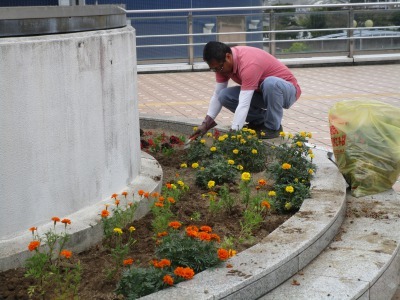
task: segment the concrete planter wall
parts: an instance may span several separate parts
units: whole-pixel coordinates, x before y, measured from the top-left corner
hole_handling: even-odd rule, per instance
[[[139,123],[137,110],[135,32],[131,26],[118,29],[65,34],[0,39],[0,105],[1,109],[0,126],[0,193],[2,197],[0,204],[0,242],[10,240],[27,231],[29,227],[44,224],[54,216],[63,217],[100,202],[114,193],[120,192],[139,174],[140,166]]]

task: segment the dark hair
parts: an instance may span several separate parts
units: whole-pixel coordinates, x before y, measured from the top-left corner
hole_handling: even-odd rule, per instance
[[[226,53],[232,53],[232,52],[231,48],[227,45],[223,43],[215,41],[209,41],[205,46],[203,50],[203,60],[208,63],[209,63],[213,60],[214,60],[221,63],[225,61]]]

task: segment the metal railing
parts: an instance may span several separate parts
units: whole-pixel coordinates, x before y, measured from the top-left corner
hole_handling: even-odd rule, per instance
[[[376,2],[374,3],[356,3],[313,5],[293,5],[271,6],[198,8],[134,10],[125,10],[128,18],[136,29],[138,57],[138,63],[147,64],[151,62],[163,63],[176,62],[184,62],[192,65],[197,61],[201,61],[201,54],[203,46],[210,40],[219,40],[231,45],[251,45],[261,48],[277,57],[305,57],[343,55],[351,58],[356,54],[372,53],[377,54],[399,52],[400,48],[400,2]]]

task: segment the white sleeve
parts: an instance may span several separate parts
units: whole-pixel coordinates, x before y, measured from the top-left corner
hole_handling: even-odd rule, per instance
[[[218,100],[218,96],[221,90],[227,87],[228,83],[229,82],[224,82],[222,83],[216,83],[214,93],[210,101],[208,110],[207,115],[208,115],[213,119],[215,119],[219,113],[221,111],[222,107],[221,103]]]
[[[252,97],[254,93],[254,90],[241,90],[239,96],[239,102],[234,115],[234,119],[233,120],[231,129],[234,130],[241,130],[244,124],[249,110]]]

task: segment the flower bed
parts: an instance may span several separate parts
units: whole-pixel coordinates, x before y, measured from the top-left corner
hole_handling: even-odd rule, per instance
[[[148,134],[146,139],[152,140],[146,150],[156,157],[166,171],[164,175],[166,182],[161,195],[150,195],[145,191],[134,191],[140,194],[144,201],[154,202],[151,216],[130,223],[135,207],[131,201],[132,195],[125,194],[113,195],[115,206],[100,208],[99,213],[103,217],[105,237],[103,243],[83,254],[73,254],[66,258],[71,270],[75,270],[78,259],[82,267],[82,276],[78,294],[83,298],[94,298],[99,299],[112,297],[116,284],[120,282],[118,291],[126,295],[134,290],[142,295],[171,285],[182,280],[190,279],[194,274],[210,266],[215,265],[258,241],[287,219],[301,204],[301,194],[307,195],[307,186],[314,170],[310,160],[305,160],[305,165],[299,166],[299,155],[304,157],[313,155],[304,144],[308,134],[304,133],[289,138],[290,143],[284,151],[289,156],[282,156],[285,162],[271,160],[268,167],[270,179],[266,179],[264,172],[256,174],[248,171],[253,168],[256,172],[262,170],[262,163],[267,157],[278,156],[277,149],[267,147],[253,136],[252,131],[245,131],[238,135],[221,135],[215,134],[196,141],[187,152],[182,149],[182,139],[156,134]],[[185,247],[198,250],[194,256],[179,259],[174,249],[181,249]],[[141,275],[147,281],[143,286],[134,288],[129,286],[130,278],[135,277],[137,283]],[[207,171],[216,165],[220,167],[211,172]],[[121,269],[125,269],[125,273],[121,279]],[[225,157],[222,153],[229,153],[230,157]],[[223,172],[218,172],[219,168],[225,168]],[[76,293],[74,289],[69,289],[70,293]],[[65,282],[66,286],[70,287],[71,283]],[[145,290],[146,283],[150,290]],[[246,159],[246,155],[250,155],[250,159]],[[287,213],[282,215],[275,212]]]

